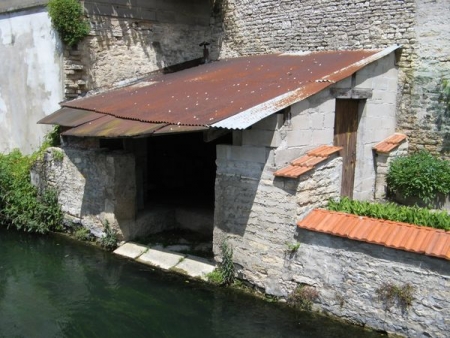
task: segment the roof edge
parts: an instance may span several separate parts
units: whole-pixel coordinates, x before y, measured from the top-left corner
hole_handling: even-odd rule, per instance
[[[304,87],[299,88],[269,100],[211,125],[214,128],[224,128],[228,129],[241,130],[245,129],[267,117],[291,105],[301,101],[315,94],[331,85],[348,77],[367,65],[384,57],[401,48],[401,45],[396,44],[386,48],[378,52],[363,59],[338,70],[331,74],[316,80],[316,89],[306,93],[304,91]],[[350,74],[343,77],[339,76],[336,79],[336,74],[347,72]],[[293,55],[291,54],[280,54],[283,55]],[[309,53],[303,54],[299,55],[306,55]]]

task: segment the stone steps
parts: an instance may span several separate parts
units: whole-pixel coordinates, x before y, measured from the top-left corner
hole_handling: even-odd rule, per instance
[[[203,280],[207,280],[206,275],[215,269],[215,265],[212,261],[202,258],[190,255],[167,250],[159,246],[152,248],[144,245],[131,242],[127,242],[115,250],[114,253],[118,255],[132,259],[138,262],[160,268],[164,270],[170,270],[184,274],[194,278],[199,278]]]

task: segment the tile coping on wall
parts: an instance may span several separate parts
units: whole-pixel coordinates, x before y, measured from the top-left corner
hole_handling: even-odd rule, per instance
[[[374,150],[379,153],[388,153],[400,145],[407,137],[405,134],[397,133],[395,133],[381,142],[374,146],[373,149]]]
[[[292,161],[290,165],[278,170],[274,174],[274,176],[280,177],[297,178],[304,173],[309,171],[314,168],[317,164],[322,162],[329,158],[331,155],[341,150],[342,147],[331,146],[327,145],[323,145],[310,151],[305,155]]]
[[[303,219],[297,223],[298,227],[313,231],[321,232],[354,240],[366,242],[383,246],[445,259],[450,260],[450,232],[444,230],[398,222],[377,219],[321,209],[315,209]]]

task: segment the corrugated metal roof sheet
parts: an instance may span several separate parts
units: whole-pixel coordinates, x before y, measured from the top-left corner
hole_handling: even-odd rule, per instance
[[[316,231],[360,241],[367,242],[397,249],[433,256],[450,260],[450,232],[433,228],[413,225],[411,224],[384,220],[319,209],[315,209],[302,220],[296,224],[301,228]]]
[[[43,124],[54,124],[66,127],[75,127],[88,122],[95,120],[106,115],[100,114],[85,110],[64,107],[52,114],[41,119],[38,123]]]
[[[163,123],[159,124],[150,123],[116,118],[112,116],[104,115],[104,116],[71,129],[62,133],[62,135],[69,136],[92,137],[131,137],[150,134],[167,125]]]
[[[62,107],[89,111],[112,116],[121,119],[175,126],[186,126],[243,129],[288,106],[320,91],[333,83],[349,76],[366,65],[394,51],[399,46],[394,46],[383,50],[335,51],[312,52],[297,54],[262,55],[227,59],[169,74],[155,74],[140,83],[92,96],[62,103]]]

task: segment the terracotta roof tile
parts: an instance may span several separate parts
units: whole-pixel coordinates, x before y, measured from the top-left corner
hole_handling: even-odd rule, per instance
[[[321,162],[326,160],[330,155],[337,152],[342,149],[342,147],[338,147],[326,145],[323,145],[309,152],[305,155],[292,161],[290,165],[281,169],[277,170],[273,175],[279,177],[298,178],[302,174],[314,168],[314,166]]]
[[[389,221],[325,210],[319,209],[315,209],[307,216],[296,224],[301,228],[356,240],[375,244],[402,250],[418,253],[450,260],[450,233],[443,230],[414,225],[406,223]]]
[[[306,155],[291,162],[292,165],[297,166],[307,166],[312,167],[317,164],[323,161],[324,159],[323,157],[319,157]]]
[[[406,135],[398,133],[396,133],[391,136],[374,146],[373,149],[374,150],[380,153],[388,153],[392,150],[399,146],[401,142],[402,142],[406,139]]]
[[[290,166],[283,168],[274,173],[275,176],[285,177],[292,178],[297,178],[304,173],[312,169],[314,167],[307,167],[293,166]]]
[[[307,155],[311,156],[326,157],[327,157],[332,154],[341,150],[343,148],[341,147],[325,145],[323,145],[321,146],[308,152]]]

